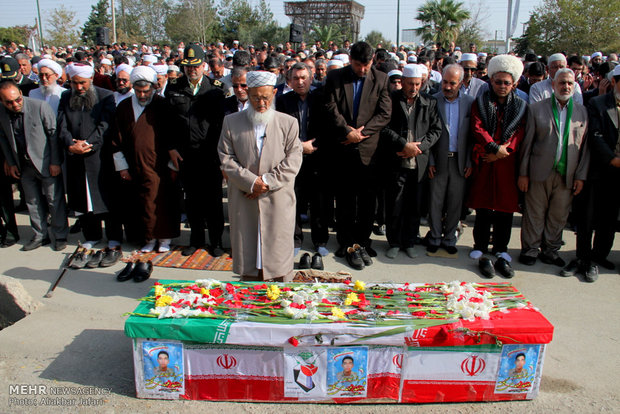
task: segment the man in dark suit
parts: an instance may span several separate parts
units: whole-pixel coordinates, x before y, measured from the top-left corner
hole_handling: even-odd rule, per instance
[[[171,115],[168,147],[170,157],[175,169],[180,170],[186,197],[186,209],[191,230],[189,246],[182,251],[183,256],[190,256],[205,244],[205,220],[209,231],[210,253],[216,257],[221,256],[224,252],[222,245],[222,236],[224,228],[224,220],[222,194],[222,176],[217,148],[223,119],[224,95],[221,81],[211,79],[204,74],[204,52],[198,44],[191,44],[185,48],[182,64],[186,75],[167,88],[166,95]]]
[[[452,64],[444,67],[442,79],[442,90],[435,95],[442,122],[442,132],[438,141],[431,149],[431,155],[429,165],[430,189],[429,223],[430,227],[430,236],[427,251],[431,255],[437,252],[439,245],[450,254],[456,254],[456,231],[461,213],[466,185],[466,180],[472,172],[471,159],[471,151],[474,143],[470,140],[470,120],[471,108],[474,98],[461,92],[460,90],[464,76],[463,68],[457,64]]]
[[[56,118],[53,110],[46,102],[25,97],[13,81],[2,81],[0,85],[0,99],[4,105],[0,108],[0,144],[10,177],[21,180],[34,234],[33,239],[23,247],[24,251],[32,250],[49,243],[48,226],[48,215],[50,216],[51,226],[55,241],[54,250],[63,250],[66,246],[68,227],[63,185],[61,174],[62,154],[56,135]]]
[[[323,256],[329,254],[326,246],[328,239],[328,224],[325,191],[327,178],[324,174],[324,149],[319,150],[319,144],[321,136],[321,123],[323,118],[322,107],[322,100],[318,91],[310,91],[313,76],[309,68],[305,63],[297,63],[289,69],[289,80],[293,90],[276,98],[276,110],[291,115],[297,119],[299,126],[299,137],[302,142],[303,152],[303,162],[300,170],[296,178],[295,187],[297,202],[297,209],[294,244],[296,252],[301,248],[303,240],[303,234],[301,226],[301,214],[306,214],[308,204],[310,205],[311,235],[315,250]]]
[[[63,92],[59,105],[57,131],[59,142],[66,149],[67,189],[69,207],[78,213],[83,233],[86,240],[83,246],[91,249],[102,237],[101,221],[105,220],[108,243],[106,254],[111,259],[120,257],[120,243],[122,239],[122,228],[110,211],[110,186],[113,170],[112,157],[107,150],[111,123],[115,112],[114,96],[112,92],[92,85],[94,71],[91,65],[76,63],[68,67],[68,74],[71,80],[71,90]]]
[[[365,42],[357,42],[351,48],[351,65],[328,73],[325,88],[325,98],[329,130],[331,135],[328,139],[334,140],[337,160],[336,170],[336,198],[337,236],[339,247],[335,256],[342,257],[348,253],[348,260],[354,268],[361,269],[372,262],[368,255],[376,255],[370,244],[376,196],[376,165],[374,155],[378,144],[380,132],[390,120],[391,104],[388,92],[388,76],[373,67],[373,55],[371,46]]]
[[[249,100],[247,80],[247,68],[243,67],[234,67],[231,73],[231,78],[233,94],[224,100],[224,116],[232,113],[239,112],[247,108],[249,104]]]
[[[389,246],[385,256],[394,259],[402,247],[406,253],[411,258],[415,257],[414,246],[418,233],[420,221],[420,197],[419,184],[426,174],[431,147],[437,142],[442,130],[436,99],[431,96],[419,93],[423,85],[423,72],[419,65],[410,64],[403,67],[402,89],[394,92],[392,96],[392,117],[387,127],[383,130],[382,137],[386,142],[389,149],[391,176],[387,187],[386,204],[387,237]]]
[[[588,134],[588,143],[591,157],[588,179],[577,204],[584,210],[577,214],[579,221],[577,225],[577,260],[574,260],[562,270],[562,276],[569,276],[579,272],[584,273],[588,282],[594,282],[598,277],[598,268],[591,264],[591,260],[610,270],[615,268],[614,264],[607,259],[613,245],[616,228],[616,223],[620,206],[620,137],[619,133],[620,123],[620,66],[616,66],[612,73],[612,90],[606,94],[591,99],[588,106],[589,119]],[[595,237],[592,245],[592,234],[595,230]]]

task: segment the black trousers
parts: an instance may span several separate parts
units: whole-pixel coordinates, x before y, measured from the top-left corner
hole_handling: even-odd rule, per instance
[[[328,230],[330,210],[328,206],[328,198],[325,184],[328,179],[321,165],[321,159],[315,157],[315,153],[305,156],[300,170],[296,178],[295,185],[295,191],[297,203],[297,211],[294,238],[294,244],[296,248],[302,247],[303,235],[301,220],[301,214],[305,214],[308,210],[308,205],[310,212],[311,236],[314,247],[326,245],[329,237]]]
[[[108,241],[116,241],[121,242],[123,238],[121,223],[110,213],[96,214],[91,212],[79,216],[80,223],[82,228],[82,232],[86,241],[97,241],[102,239],[102,221],[105,221],[105,230]]]
[[[479,250],[486,254],[490,240],[491,226],[493,227],[493,246],[492,253],[498,253],[507,252],[507,247],[510,240],[512,227],[513,213],[509,213],[485,209],[476,209],[476,217],[473,231],[474,241],[474,250]]]
[[[17,239],[19,238],[18,229],[16,221],[11,179],[4,174],[3,165],[3,161],[0,160],[0,185],[0,240],[6,238],[8,231]]]
[[[183,184],[186,195],[186,212],[191,229],[190,240],[190,246],[199,247],[205,245],[205,222],[209,232],[209,241],[212,246],[222,245],[222,236],[224,228],[224,221],[222,191],[222,175],[219,165],[204,156],[184,155],[184,160],[181,168]]]
[[[394,247],[409,248],[414,246],[419,230],[420,216],[418,170],[402,168],[396,171],[393,171],[387,188],[386,199],[386,236],[390,247]]]
[[[364,247],[369,247],[371,242],[370,238],[374,217],[376,197],[376,165],[364,165],[356,153],[345,155],[339,160],[337,170],[336,201],[337,241],[340,246],[349,247],[356,243]]]

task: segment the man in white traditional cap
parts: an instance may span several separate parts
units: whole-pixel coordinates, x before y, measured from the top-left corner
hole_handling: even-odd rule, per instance
[[[71,83],[71,89],[62,94],[58,111],[58,138],[66,150],[67,190],[69,206],[79,217],[85,241],[82,245],[88,250],[98,243],[102,236],[101,222],[105,219],[108,248],[103,256],[109,266],[114,263],[122,256],[120,245],[122,238],[122,226],[110,212],[110,194],[113,190],[110,173],[107,169],[107,164],[111,162],[105,149],[109,139],[110,126],[114,116],[115,106],[113,92],[92,85],[94,70],[90,64],[75,63],[67,68]],[[82,262],[87,258],[83,257],[78,261]]]
[[[344,63],[340,60],[332,59],[327,62],[327,73],[335,69],[338,69],[344,67]]]
[[[61,95],[66,89],[58,85],[57,81],[62,75],[62,69],[60,65],[52,60],[48,59],[43,59],[37,64],[39,72],[39,88],[30,91],[29,97],[45,101],[53,108],[55,115],[58,111],[58,107]]]
[[[553,93],[553,87],[552,82],[556,73],[559,69],[567,67],[567,61],[566,56],[561,53],[557,53],[550,55],[547,62],[548,68],[548,78],[531,86],[529,94],[529,103],[535,103],[550,98]],[[583,99],[581,89],[578,83],[575,86],[573,99],[575,103],[583,104]]]
[[[276,75],[265,71],[254,71],[247,74],[250,104],[247,110],[225,116],[218,148],[223,170],[228,180],[228,187],[230,230],[234,272],[241,275],[243,280],[268,280],[291,281],[294,271],[294,233],[296,200],[294,189],[295,178],[302,164],[302,145],[298,135],[298,124],[294,117],[275,111],[274,106]]]
[[[161,63],[156,63],[149,66],[156,72],[158,81],[157,84],[157,94],[165,98],[165,92],[168,82],[168,65]]]
[[[461,91],[466,94],[475,98],[478,96],[480,88],[486,83],[474,76],[476,72],[478,62],[476,53],[463,53],[459,62],[464,71],[464,78],[461,87]]]
[[[133,92],[130,81],[130,75],[133,69],[130,65],[124,63],[117,66],[115,70],[116,77],[115,81],[116,85],[116,91],[114,92],[114,96],[115,102],[117,106],[123,100],[132,96]]]
[[[415,258],[414,245],[418,234],[420,222],[420,192],[419,184],[426,175],[430,149],[439,138],[442,130],[436,99],[426,94],[420,94],[423,84],[423,74],[421,66],[417,64],[409,64],[404,67],[402,78],[402,89],[392,94],[392,114],[389,125],[382,131],[382,138],[386,144],[389,157],[387,161],[391,171],[386,193],[386,232],[389,248],[385,255],[392,260],[402,248],[410,258]]]
[[[168,164],[169,157],[165,143],[168,120],[168,109],[164,98],[157,93],[158,81],[157,73],[152,67],[140,66],[133,70],[130,78],[134,93],[131,98],[119,103],[115,114],[116,128],[112,141],[115,168],[122,180],[130,184],[139,200],[139,216],[142,224],[141,233],[143,243],[142,252],[149,252],[157,249],[158,253],[170,251],[171,240],[180,235],[179,227],[178,196]]]

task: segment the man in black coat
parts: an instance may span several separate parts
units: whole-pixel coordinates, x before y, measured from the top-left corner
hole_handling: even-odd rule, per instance
[[[109,135],[115,110],[114,96],[110,91],[93,86],[92,81],[94,70],[90,65],[77,63],[68,67],[67,71],[71,81],[71,89],[63,93],[60,100],[57,119],[57,133],[60,144],[66,149],[67,191],[69,207],[78,214],[85,239],[84,247],[90,248],[102,238],[101,220],[105,219],[109,250],[119,252],[122,238],[122,230],[121,225],[110,212],[110,200],[111,184],[113,176],[112,157],[108,150]]]
[[[591,263],[591,260],[612,271],[616,266],[607,259],[613,245],[620,206],[620,86],[620,66],[616,66],[612,73],[612,90],[605,94],[591,99],[588,105],[589,119],[588,136],[591,158],[589,174],[584,188],[576,201],[577,207],[582,209],[577,215],[577,259],[570,262],[561,272],[561,276],[571,276],[578,272],[584,274],[587,282],[595,282],[598,277],[598,268]],[[595,230],[595,237],[592,245],[592,234]]]
[[[301,226],[301,214],[306,214],[308,205],[310,205],[311,233],[312,240],[315,250],[323,256],[329,254],[326,246],[328,239],[328,222],[325,191],[329,180],[325,175],[325,151],[321,144],[321,125],[324,118],[322,111],[323,105],[319,90],[310,91],[313,76],[309,67],[304,63],[297,63],[289,69],[289,78],[293,90],[276,98],[276,110],[291,115],[297,119],[299,126],[299,137],[302,142],[303,150],[303,162],[295,183],[295,190],[297,201],[297,209],[294,244],[296,254],[301,247],[303,240],[303,234]]]
[[[224,228],[224,221],[222,195],[222,177],[217,147],[223,119],[224,95],[220,81],[211,79],[204,75],[204,51],[198,44],[191,44],[185,49],[182,64],[186,75],[166,89],[166,97],[171,115],[168,147],[171,160],[175,169],[180,172],[186,195],[186,210],[191,230],[190,245],[181,252],[185,256],[191,255],[205,244],[205,220],[209,231],[210,253],[217,258],[224,253],[222,246],[222,236]]]
[[[328,73],[324,91],[327,115],[327,125],[331,136],[326,137],[334,142],[334,155],[337,159],[335,184],[336,188],[336,198],[337,236],[339,247],[335,256],[342,257],[347,255],[348,263],[357,270],[373,263],[369,256],[377,255],[370,245],[376,198],[376,160],[374,156],[378,144],[380,131],[389,123],[391,111],[391,104],[388,89],[388,76],[373,67],[373,54],[371,46],[365,42],[357,42],[351,48],[351,65]]]
[[[423,83],[422,71],[419,65],[411,64],[403,68],[402,89],[394,92],[392,96],[392,117],[389,124],[382,132],[382,139],[386,141],[385,145],[389,148],[388,152],[390,159],[389,164],[392,170],[391,178],[388,184],[386,199],[386,235],[390,246],[386,253],[387,258],[395,258],[402,247],[410,258],[415,257],[414,246],[418,233],[420,221],[420,201],[421,195],[419,184],[426,176],[430,150],[440,137],[442,126],[435,97],[420,93]]]

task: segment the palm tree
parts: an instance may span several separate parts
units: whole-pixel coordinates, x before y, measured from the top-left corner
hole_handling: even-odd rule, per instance
[[[330,41],[331,41],[337,44],[340,44],[344,37],[341,28],[334,24],[330,25],[322,26],[314,26],[312,29],[311,36],[314,41],[321,41],[323,47],[327,47]]]
[[[440,43],[447,46],[451,41],[456,41],[461,23],[470,18],[470,12],[463,8],[463,3],[452,0],[427,0],[418,10],[417,20],[421,21],[424,24],[419,28],[415,29],[417,34],[422,36],[422,39],[426,42]]]

